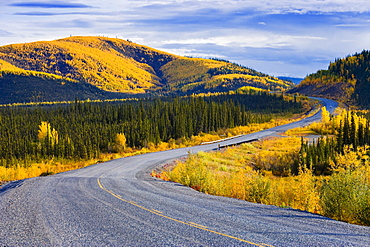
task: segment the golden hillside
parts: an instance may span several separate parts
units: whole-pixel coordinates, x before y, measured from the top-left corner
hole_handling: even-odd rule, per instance
[[[161,57],[167,57],[170,59],[175,56],[167,55],[162,53],[158,56],[159,52],[142,46],[134,45],[130,42],[122,40],[96,37],[74,37],[48,42],[38,42],[23,44],[17,44],[0,47],[0,58],[22,69],[49,73],[89,83],[107,91],[138,93],[144,93],[146,89],[158,86],[160,85],[160,80],[151,66],[146,63],[148,59],[145,57]],[[137,58],[143,62],[136,61],[133,57],[135,51],[139,50],[142,56]]]
[[[292,88],[292,84],[226,61],[208,59],[188,58],[174,55],[120,39],[100,37],[70,37],[53,41],[45,41],[21,44],[15,44],[0,47],[0,70],[21,70],[41,72],[82,83],[88,83],[105,91],[134,94],[161,91],[162,93],[175,92],[187,93],[209,91],[225,91],[232,90],[245,86],[251,86],[273,90],[284,90]]]
[[[163,76],[170,91],[188,92],[193,92],[214,91],[219,92],[224,91],[235,90],[242,87],[249,86],[276,91],[283,91],[291,88],[295,85],[293,83],[276,78],[239,65],[222,60],[218,60],[181,57],[168,63],[162,67]]]
[[[23,70],[3,60],[0,60],[0,71],[7,70],[12,71],[21,70]]]
[[[57,75],[48,73],[21,69],[3,60],[0,60],[0,104],[19,103],[42,102],[48,102],[74,101],[76,98],[81,99],[104,99],[130,97],[127,95],[123,95],[115,93],[111,93],[100,89],[90,84],[77,81],[72,79]]]

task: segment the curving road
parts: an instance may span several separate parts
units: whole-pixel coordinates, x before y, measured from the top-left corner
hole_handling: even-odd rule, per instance
[[[40,177],[9,183],[0,190],[0,246],[370,246],[370,228],[336,221],[307,212],[251,203],[240,200],[206,195],[175,183],[158,180],[148,176],[151,169],[172,159],[185,156],[190,152],[207,151],[217,148],[218,144],[213,144],[166,151],[119,159],[77,170],[46,177]],[[321,118],[319,114],[302,121],[278,127],[230,140],[225,144],[269,136],[296,126],[306,125]],[[330,111],[337,106],[335,102],[328,100],[322,100]]]

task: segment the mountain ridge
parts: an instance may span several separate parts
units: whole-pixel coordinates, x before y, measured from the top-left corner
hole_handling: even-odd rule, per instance
[[[65,81],[57,86],[64,85],[65,90],[73,95],[72,85],[77,91],[80,96],[84,94],[99,98],[101,94],[109,98],[113,92],[119,98],[136,95],[187,94],[205,92],[220,92],[233,90],[245,86],[251,86],[271,90],[285,90],[293,88],[294,84],[224,60],[182,57],[128,41],[114,38],[74,36],[52,41],[42,41],[20,44],[13,44],[0,47],[0,84],[10,92],[13,87],[9,86],[15,81],[22,81],[25,88],[34,87],[29,83],[36,83],[38,76],[42,82],[50,78],[51,87],[42,93],[43,87],[39,86],[40,94],[52,95],[52,85],[59,80]],[[17,100],[30,101],[36,97],[22,93],[12,92],[18,95]],[[39,100],[50,100],[49,96],[39,97]],[[32,76],[32,80],[28,79],[25,70],[29,72],[28,76]],[[87,90],[92,92],[82,92]],[[61,94],[58,98],[63,98]]]

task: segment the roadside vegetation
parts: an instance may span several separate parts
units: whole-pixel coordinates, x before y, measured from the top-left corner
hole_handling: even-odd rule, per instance
[[[180,161],[167,165],[163,169],[153,171],[152,175],[169,181],[175,181],[205,193],[236,198],[253,202],[293,208],[308,211],[326,216],[334,219],[362,225],[370,225],[370,169],[369,148],[370,142],[369,123],[370,115],[369,111],[351,111],[341,110],[337,116],[330,116],[324,107],[322,122],[313,124],[307,127],[289,131],[284,138],[270,138],[236,147],[224,149],[216,152],[192,154],[184,161]],[[310,141],[305,136],[322,135],[323,137]]]
[[[107,102],[82,102],[76,101],[70,104],[35,106],[4,106],[0,108],[0,181],[8,181],[43,175],[51,174],[73,169],[119,157],[194,145],[235,135],[248,133],[262,129],[269,128],[288,121],[286,117],[291,117],[302,111],[303,101],[293,97],[271,94],[266,92],[249,89],[242,93],[213,94],[208,96],[193,96],[178,98],[169,98]],[[276,118],[286,118],[278,122]],[[259,107],[270,110],[261,111]]]

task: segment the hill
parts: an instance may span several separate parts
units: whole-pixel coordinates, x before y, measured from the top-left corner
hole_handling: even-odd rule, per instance
[[[43,41],[30,43],[9,45],[0,47],[0,70],[1,74],[0,85],[1,95],[4,99],[20,101],[39,100],[49,101],[57,99],[62,100],[63,96],[89,98],[122,97],[152,94],[184,94],[206,92],[216,92],[233,90],[245,86],[252,86],[272,90],[286,90],[293,87],[293,83],[278,79],[256,71],[227,61],[219,60],[181,57],[127,41],[119,39],[100,37],[70,37],[53,41]],[[21,91],[29,91],[28,88],[36,89],[32,95],[21,95]],[[17,88],[11,82],[17,82]],[[79,93],[72,93],[75,89]],[[59,94],[53,93],[59,90]]]
[[[42,102],[49,101],[53,102],[58,101],[74,101],[76,98],[81,99],[100,99],[123,98],[127,98],[131,96],[120,93],[115,93],[102,90],[90,84],[81,82],[60,76],[48,73],[24,70],[16,67],[0,59],[0,104],[32,102]]]
[[[309,75],[295,88],[289,91],[291,93],[299,93],[307,95],[326,97],[341,101],[346,103],[363,107],[370,107],[370,51],[364,51],[341,59],[337,59],[329,65],[327,70],[321,70],[313,74]]]
[[[0,104],[18,103],[37,102],[43,102],[48,101],[52,102],[61,101],[74,101],[76,98],[81,99],[89,99],[93,100],[98,99],[125,98],[131,97],[129,95],[118,93],[108,92],[100,89],[90,84],[77,82],[73,80],[54,75],[41,72],[28,71],[24,70],[10,71],[2,70],[0,73],[0,96],[1,94]]]
[[[280,91],[292,88],[294,84],[256,71],[224,60],[218,60],[194,58],[179,58],[169,63],[162,67],[163,75],[170,91],[175,92],[180,92],[195,93],[207,91],[218,92],[233,90],[246,86],[251,86],[264,89],[268,89],[274,91]]]

